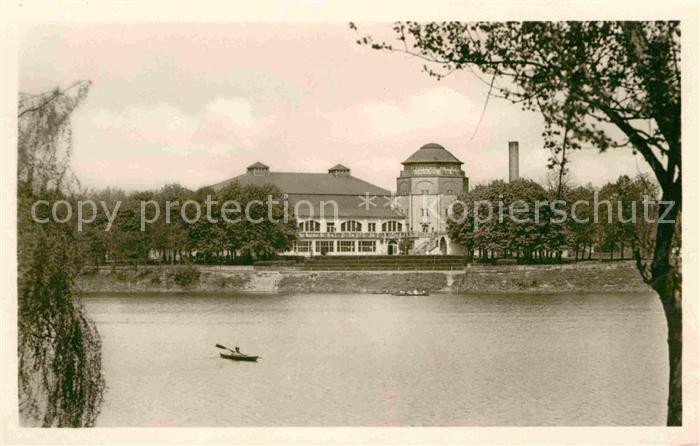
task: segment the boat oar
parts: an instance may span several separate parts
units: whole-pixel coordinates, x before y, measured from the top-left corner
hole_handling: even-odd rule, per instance
[[[215,344],[217,348],[229,350],[230,352],[235,353],[234,350],[232,350],[224,346],[217,343],[218,344]]]

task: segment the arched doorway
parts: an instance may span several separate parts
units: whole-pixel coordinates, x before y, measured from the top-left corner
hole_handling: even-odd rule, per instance
[[[398,254],[398,244],[396,240],[390,240],[388,243],[387,250],[387,254],[390,255],[394,255]]]
[[[447,245],[446,240],[443,236],[440,240],[439,247],[440,245],[440,251],[441,255],[447,255]]]

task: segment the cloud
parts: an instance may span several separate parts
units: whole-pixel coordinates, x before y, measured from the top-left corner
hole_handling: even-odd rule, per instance
[[[208,184],[220,176],[228,174],[232,168],[225,168],[230,161],[248,156],[260,145],[259,140],[274,120],[272,116],[257,117],[250,102],[240,98],[218,98],[207,102],[197,113],[187,113],[178,107],[167,103],[161,103],[151,106],[133,104],[118,111],[112,111],[105,108],[94,110],[84,109],[77,112],[73,120],[75,146],[73,160],[74,171],[86,184],[97,185],[113,184],[131,188],[157,187],[166,183],[179,182],[190,185]]]
[[[326,115],[326,119],[331,122],[332,128],[331,133],[335,138],[357,137],[358,131],[376,140],[438,130],[445,127],[458,125],[471,130],[476,126],[481,111],[480,105],[449,87],[437,87],[422,91],[397,101],[366,101],[342,110],[335,111]]]
[[[183,113],[177,108],[167,104],[160,104],[153,107],[145,107],[138,104],[116,113],[108,110],[102,109],[96,111],[92,119],[92,124],[95,130],[101,132],[105,139],[115,139],[125,142],[131,141],[133,142],[162,145],[167,148],[178,148],[189,143],[193,134],[197,127],[197,119]]]
[[[236,98],[232,99],[216,99],[208,103],[204,110],[193,138],[196,143],[215,145],[229,141],[236,140],[241,145],[247,148],[253,148],[256,137],[262,134],[272,123],[273,117],[257,118],[255,117],[250,103],[242,99]]]
[[[241,98],[217,98],[207,103],[199,114],[188,114],[173,105],[162,103],[154,106],[132,105],[118,112],[100,109],[95,112],[91,120],[94,130],[99,131],[105,140],[117,140],[126,144],[147,144],[171,153],[182,154],[194,154],[200,152],[216,152],[234,147],[249,149],[253,147],[257,136],[261,135],[272,122],[272,117],[260,118],[255,117],[250,103]]]

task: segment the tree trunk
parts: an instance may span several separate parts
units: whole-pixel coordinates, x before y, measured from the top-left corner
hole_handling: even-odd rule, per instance
[[[683,343],[682,336],[682,309],[680,296],[677,297],[675,292],[671,289],[662,291],[657,290],[662,301],[667,322],[668,334],[667,342],[668,346],[669,374],[669,387],[667,421],[668,426],[682,426],[682,347]]]
[[[673,248],[673,239],[676,225],[671,223],[658,223],[656,241],[651,269],[650,284],[659,295],[666,317],[668,334],[669,382],[667,421],[667,426],[682,426],[682,421],[682,318],[682,287],[679,273],[670,261]],[[680,197],[680,178],[676,183],[664,190],[662,201],[672,202],[673,206],[666,217],[667,220],[676,220],[681,202]],[[659,205],[659,215],[663,215],[666,205]]]

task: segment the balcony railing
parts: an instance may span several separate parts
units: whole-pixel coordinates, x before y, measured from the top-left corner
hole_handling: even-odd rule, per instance
[[[398,238],[418,238],[445,235],[447,232],[427,232],[429,233],[415,231],[405,232],[345,232],[311,232],[303,231],[298,233],[299,239],[375,239]]]
[[[423,169],[401,170],[399,177],[403,178],[408,177],[440,176],[461,177],[465,177],[465,171],[460,169],[448,168],[421,168]]]

